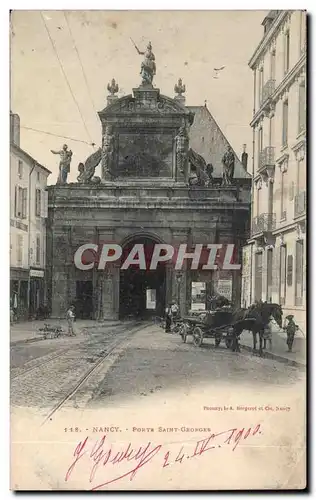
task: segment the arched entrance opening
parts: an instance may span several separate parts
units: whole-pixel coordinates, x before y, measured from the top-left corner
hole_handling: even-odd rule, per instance
[[[154,316],[162,316],[165,309],[166,281],[166,270],[165,263],[158,263],[156,270],[150,270],[149,268],[155,243],[158,243],[153,238],[147,237],[136,237],[128,242],[123,248],[123,252],[121,260],[121,266],[136,243],[144,245],[144,250],[146,265],[146,269],[140,269],[138,265],[131,265],[125,270],[120,270],[120,288],[119,315],[120,319],[131,317],[144,319]]]

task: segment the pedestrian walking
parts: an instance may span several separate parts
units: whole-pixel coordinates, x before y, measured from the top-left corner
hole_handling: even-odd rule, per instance
[[[179,318],[179,307],[175,301],[173,301],[171,305],[172,320],[174,321]]]
[[[272,348],[272,341],[273,323],[273,317],[271,316],[268,323],[264,329],[264,333],[263,337],[264,341],[264,348],[266,348],[266,342],[268,339],[270,351]]]
[[[173,305],[170,303],[167,307],[165,311],[165,332],[167,333],[171,333],[172,315],[171,306]]]
[[[292,350],[295,334],[298,329],[298,325],[295,324],[293,315],[289,315],[285,317],[288,322],[287,325],[283,328],[285,329],[287,334],[287,338],[288,352],[292,352]]]
[[[68,326],[68,335],[71,336],[75,336],[73,326],[75,318],[74,309],[75,309],[74,306],[71,306],[68,310],[66,315]]]

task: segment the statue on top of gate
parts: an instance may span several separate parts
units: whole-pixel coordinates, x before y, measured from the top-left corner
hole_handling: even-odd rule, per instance
[[[140,73],[142,77],[142,85],[152,85],[153,79],[156,73],[155,55],[153,55],[151,42],[148,43],[146,51],[143,52],[139,50],[135,43],[131,39],[139,55],[144,55],[144,59],[141,65],[141,71]]]

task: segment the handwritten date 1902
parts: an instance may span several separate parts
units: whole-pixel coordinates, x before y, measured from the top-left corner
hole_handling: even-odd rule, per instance
[[[69,480],[78,462],[82,462],[86,461],[89,476],[88,480],[93,490],[98,490],[110,484],[126,478],[133,480],[139,470],[151,462],[156,456],[161,455],[161,460],[156,462],[156,466],[162,468],[169,467],[176,464],[181,464],[189,460],[201,456],[206,453],[217,448],[228,447],[234,452],[239,445],[247,440],[262,433],[262,428],[260,424],[247,428],[232,428],[216,433],[212,433],[193,443],[193,445],[186,444],[186,445],[179,444],[179,449],[172,453],[167,447],[162,444],[154,444],[149,442],[144,445],[133,447],[131,443],[121,449],[117,449],[107,441],[107,436],[103,435],[101,439],[95,442],[89,442],[89,436],[78,443],[73,454],[74,458],[66,473],[65,482]],[[110,478],[101,478],[97,482],[96,475],[101,469],[106,473],[113,471]]]

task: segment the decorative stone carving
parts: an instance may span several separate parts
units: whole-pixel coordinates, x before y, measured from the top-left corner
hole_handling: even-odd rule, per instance
[[[177,95],[177,96],[182,97],[182,94],[186,91],[186,87],[183,83],[181,78],[179,78],[178,81],[179,82],[175,85],[174,90]]]
[[[84,164],[79,162],[78,168],[79,174],[77,178],[78,182],[84,184],[99,184],[101,181],[100,177],[94,177],[95,170],[101,160],[102,151],[100,147],[98,150],[88,157]]]
[[[284,234],[280,234],[279,237],[280,242],[280,246],[284,246],[285,243],[284,238]]]
[[[285,160],[280,163],[280,169],[282,173],[286,173],[288,169],[288,159],[286,158]]]
[[[177,171],[183,174],[185,173],[185,169],[188,157],[188,149],[189,139],[187,131],[184,125],[180,127],[178,134],[175,138],[176,152],[176,163]]]
[[[258,190],[262,189],[262,179],[261,177],[256,181],[255,185],[256,183],[256,189]]]
[[[303,239],[303,235],[306,231],[306,221],[301,221],[296,225],[297,239],[298,240],[299,240]]]
[[[119,87],[114,78],[113,78],[109,84],[107,85],[107,89],[109,92],[111,96],[113,96],[119,91]]]
[[[295,156],[297,161],[303,161],[305,158],[306,151],[305,150],[305,142],[301,144],[300,145],[295,151]]]
[[[191,175],[189,178],[189,185],[209,186],[212,181],[212,176],[213,168],[210,164],[206,165],[206,163],[203,157],[190,148],[188,152],[188,160],[190,165],[190,169]],[[195,172],[195,175],[192,175],[192,166]]]
[[[111,178],[111,174],[113,165],[114,153],[115,138],[113,132],[112,126],[107,126],[105,133],[103,137],[102,158],[102,179],[107,180]]]

